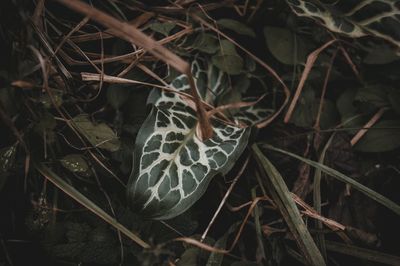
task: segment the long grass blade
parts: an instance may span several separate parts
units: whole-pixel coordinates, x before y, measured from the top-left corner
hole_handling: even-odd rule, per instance
[[[313,196],[314,208],[320,215],[321,213],[321,189],[320,184],[321,182],[322,172],[320,169],[316,169],[314,176],[313,189]],[[325,259],[327,258],[326,251],[325,241],[325,237],[323,233],[318,233],[316,239],[321,252]],[[319,157],[319,163],[323,164],[325,157],[327,151],[332,142],[333,139],[335,135],[335,133],[333,133],[323,148]],[[320,220],[316,220],[316,228],[318,229],[322,229],[323,227],[322,223]]]
[[[267,144],[263,144],[262,147],[271,150],[290,156],[306,163],[318,169],[332,177],[337,179],[348,184],[355,189],[390,209],[397,214],[400,215],[400,206],[391,200],[386,197],[367,187],[358,182],[351,178],[343,174],[336,170],[317,162],[307,159],[295,154],[272,146]]]
[[[148,244],[121,224],[115,219],[94,203],[73,187],[66,182],[49,168],[42,163],[34,162],[34,167],[48,180],[65,193],[78,202],[86,208],[101,218],[109,224],[118,230],[139,245],[144,248],[150,248],[150,245]]]
[[[319,266],[326,265],[322,256],[306,226],[296,205],[282,177],[278,171],[268,159],[264,155],[256,144],[253,144],[252,149],[259,165],[261,169],[261,173],[266,182],[266,186],[272,198],[280,211],[295,239],[303,255],[306,259],[309,265],[317,265]]]
[[[357,247],[356,246],[344,244],[332,241],[326,241],[326,245],[328,250],[338,253],[345,254],[347,255],[382,264],[392,265],[396,266],[400,265],[400,257],[384,253],[369,249]]]

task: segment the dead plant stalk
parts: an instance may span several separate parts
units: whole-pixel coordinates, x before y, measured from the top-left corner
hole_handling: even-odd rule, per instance
[[[196,107],[199,121],[199,137],[204,140],[212,137],[213,133],[212,127],[206,115],[206,111],[201,103],[201,100],[196,89],[193,77],[191,73],[190,65],[180,57],[173,53],[153,39],[142,32],[133,25],[121,21],[89,5],[78,0],[56,0],[65,6],[77,12],[81,13],[104,26],[113,30],[115,35],[120,38],[130,42],[138,46],[142,47],[158,59],[163,61],[167,64],[170,65],[178,71],[188,76],[189,82]]]

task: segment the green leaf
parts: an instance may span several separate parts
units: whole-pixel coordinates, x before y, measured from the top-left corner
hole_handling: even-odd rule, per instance
[[[356,150],[364,152],[384,152],[396,149],[396,148],[400,147],[400,120],[385,120],[377,123],[371,128],[367,132],[354,147]]]
[[[314,90],[310,89],[305,89],[302,93],[291,118],[290,122],[294,123],[296,126],[303,127],[310,127],[312,126],[316,116],[315,95],[315,94]]]
[[[163,35],[168,36],[172,30],[176,25],[175,23],[171,22],[159,23],[161,22],[155,22],[150,25],[150,29],[151,29],[156,32],[163,34]]]
[[[342,118],[342,121],[344,121],[348,118],[353,116],[357,113],[357,109],[354,104],[355,97],[357,93],[357,91],[353,89],[346,89],[339,97],[336,103],[337,108]]]
[[[81,114],[72,119],[80,133],[86,137],[87,139],[93,146],[113,152],[119,150],[120,142],[114,131],[107,125],[104,123],[94,124],[89,118],[87,114]]]
[[[299,63],[304,63],[306,60],[307,51],[304,43],[301,38],[297,37],[294,33],[287,29],[278,27],[266,26],[264,29],[264,35],[266,42],[268,48],[272,55],[279,61],[284,64],[291,65]]]
[[[398,7],[391,5],[398,2],[388,1],[378,1],[380,2],[366,0],[350,1],[343,0],[335,1],[316,1],[294,0],[286,0],[288,4],[297,15],[313,19],[330,30],[334,32],[340,33],[352,38],[356,38],[369,35],[384,39],[400,47],[400,28],[398,22]]]
[[[346,89],[339,97],[336,103],[337,110],[339,111],[341,117],[341,121],[344,125],[345,128],[352,128],[347,131],[351,134],[356,134],[358,128],[362,128],[365,123],[364,118],[358,114],[358,108],[354,104],[355,98],[357,91],[353,89]]]
[[[219,42],[217,38],[213,35],[208,33],[201,32],[196,38],[193,44],[193,48],[205,53],[212,54],[216,53],[220,48]]]
[[[231,75],[235,75],[240,74],[243,68],[243,62],[242,58],[238,55],[226,55],[218,54],[214,56],[213,55],[212,60],[213,64],[223,71]]]
[[[258,163],[265,172],[264,176],[271,196],[273,200],[282,214],[296,242],[306,259],[309,265],[321,266],[326,265],[324,260],[304,222],[298,209],[291,195],[291,193],[288,189],[283,178],[274,166],[264,155],[256,144],[252,144],[252,149]]]
[[[212,57],[212,63],[225,73],[232,75],[236,75],[241,73],[243,69],[244,65],[244,62],[242,58],[237,54],[235,46],[230,42],[227,40],[222,40],[221,43],[221,49],[217,54]]]
[[[255,32],[251,28],[240,22],[236,20],[230,19],[221,19],[217,21],[217,24],[222,27],[233,31],[239,34],[249,36],[254,38],[255,36],[256,38]]]
[[[86,160],[83,155],[77,154],[71,154],[64,156],[60,161],[63,166],[70,171],[84,176],[90,176],[91,174],[89,166]]]
[[[213,137],[202,142],[196,134],[197,118],[196,112],[177,94],[154,90],[149,97],[149,102],[155,105],[139,132],[135,143],[134,162],[134,168],[128,186],[128,195],[130,203],[145,216],[156,219],[168,219],[179,215],[195,203],[205,191],[212,177],[219,173],[225,174],[229,171],[246,146],[250,130],[224,124],[219,120],[211,119],[214,132]],[[196,85],[200,95],[204,95],[208,82],[203,80],[204,72],[199,69],[199,65],[195,63],[193,68]],[[182,92],[189,92],[188,78],[182,74],[174,80],[171,85],[175,89]],[[209,88],[213,91],[218,91],[218,88]],[[221,86],[217,81],[216,86]]]
[[[64,92],[63,90],[55,89],[51,89],[51,94],[52,98],[48,93],[44,93],[40,98],[39,101],[43,104],[45,108],[50,109],[50,108],[54,108],[54,106],[55,103],[55,107],[57,107],[61,106],[63,102],[63,98]],[[54,104],[53,105],[53,100],[54,102]]]
[[[261,100],[261,101],[253,105],[245,107],[240,108],[238,112],[239,113],[234,114],[234,118],[242,123],[246,124],[244,125],[252,126],[264,120],[270,116],[272,113],[273,115],[274,110],[272,109],[266,108],[267,104],[265,101]],[[250,97],[248,98],[243,99],[243,102],[253,102],[259,99],[252,97]]]
[[[228,238],[237,228],[239,224],[235,223],[230,226],[230,227],[226,233],[219,239],[215,242],[214,247],[214,248],[221,249],[226,249],[226,245],[228,240]],[[208,258],[206,266],[218,266],[222,265],[223,259],[225,254],[220,253],[212,252]]]
[[[267,144],[265,144],[261,147],[271,150],[284,154],[297,159],[310,165],[320,170],[330,176],[349,185],[360,192],[390,209],[398,215],[400,215],[400,206],[394,202],[380,194],[349,177],[343,174],[338,171],[320,163],[310,160],[295,154],[272,146]]]

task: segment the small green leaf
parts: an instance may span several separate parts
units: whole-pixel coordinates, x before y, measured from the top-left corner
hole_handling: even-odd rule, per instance
[[[162,23],[158,22],[155,22],[150,25],[150,29],[151,29],[156,32],[160,33],[166,36],[168,36],[172,30],[176,25],[175,23],[171,22],[166,22]]]
[[[316,121],[317,115],[319,111],[320,99],[316,97],[314,90],[310,89],[305,89],[302,94],[294,112],[291,118],[291,122],[298,126],[303,127],[312,127]],[[325,98],[323,105],[320,116],[320,127],[324,129],[333,126],[339,119],[339,115],[335,105],[329,100]]]
[[[240,22],[236,20],[230,19],[221,19],[217,21],[217,24],[222,27],[233,31],[239,34],[249,36],[254,38],[255,36],[256,38],[255,32],[251,28]]]
[[[239,223],[235,223],[230,226],[230,227],[226,233],[219,239],[215,242],[214,247],[214,248],[221,249],[226,249],[228,238],[237,228]],[[206,266],[221,266],[223,261],[224,256],[225,255],[220,253],[212,252],[208,258]]]
[[[201,32],[196,38],[193,44],[193,48],[205,53],[212,54],[216,53],[220,48],[219,42],[217,38],[213,35],[208,33]]]
[[[232,75],[236,75],[241,73],[243,69],[244,65],[244,62],[242,58],[238,55],[235,47],[232,43],[227,40],[222,40],[220,46],[221,44],[221,49],[217,54],[212,57],[212,63],[225,73]]]
[[[371,128],[367,132],[354,147],[356,150],[364,152],[384,152],[396,149],[396,148],[400,147],[400,120],[385,120],[377,123]]]
[[[222,54],[218,54],[214,56],[213,55],[212,60],[213,64],[223,71],[231,75],[236,75],[241,73],[243,68],[243,62],[242,58],[238,55],[231,55],[227,54],[223,55]]]
[[[387,96],[387,92],[388,88],[380,85],[369,85],[359,89],[355,97],[355,100],[361,102],[369,104],[371,104],[376,107],[381,107],[386,106],[390,103]]]
[[[303,127],[310,127],[312,126],[316,116],[315,95],[315,93],[313,89],[305,89],[302,93],[291,118],[290,122],[294,123],[296,126]]]
[[[307,53],[306,46],[301,38],[297,37],[294,33],[289,30],[285,28],[281,28],[277,27],[268,26],[264,28],[264,34],[267,46],[272,55],[279,61],[284,64],[291,65],[299,63],[303,63],[306,61],[306,57]],[[297,59],[295,56],[297,53]]]
[[[71,172],[79,174],[83,176],[90,176],[91,174],[89,166],[83,156],[79,154],[71,154],[64,156],[60,161],[63,166]]]
[[[357,93],[357,91],[353,89],[346,89],[339,97],[336,103],[337,108],[339,112],[342,117],[342,121],[346,120],[345,119],[355,115],[357,113],[357,109],[355,105],[354,104],[355,97]]]
[[[48,93],[44,93],[40,98],[40,102],[44,105],[44,107],[48,109],[53,108],[55,103],[55,107],[58,107],[62,105],[63,101],[63,99],[64,91],[57,89],[51,89],[51,98],[50,95]],[[54,100],[54,104],[53,103]]]
[[[119,150],[120,142],[114,131],[107,125],[104,123],[94,124],[89,118],[87,114],[81,114],[72,119],[81,134],[84,135],[93,146],[97,147],[113,152]]]

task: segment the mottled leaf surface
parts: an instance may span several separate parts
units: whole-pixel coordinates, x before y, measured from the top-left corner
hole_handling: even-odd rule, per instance
[[[396,0],[368,0],[350,1],[346,0],[330,1],[326,0],[316,1],[292,0],[287,0],[288,4],[297,15],[311,18],[317,21],[330,30],[336,32],[355,38],[370,35],[378,37],[389,41],[400,48],[400,1]]]
[[[134,167],[128,187],[128,196],[133,206],[145,216],[155,219],[166,219],[174,217],[185,211],[199,199],[206,189],[212,177],[219,173],[223,174],[229,171],[247,144],[249,129],[228,125],[216,119],[211,119],[214,132],[213,137],[203,142],[196,134],[196,127],[198,123],[195,110],[179,94],[154,90],[149,97],[149,102],[155,106],[142,126],[136,139],[134,159]],[[217,95],[221,85],[221,75],[201,70],[199,64],[194,63],[193,70],[198,91],[205,98],[213,91],[212,95]],[[171,86],[178,91],[189,93],[188,78],[184,75],[180,75],[172,82]]]

